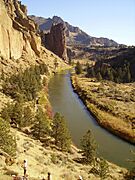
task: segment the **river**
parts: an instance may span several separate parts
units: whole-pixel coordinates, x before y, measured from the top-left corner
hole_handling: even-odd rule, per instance
[[[71,135],[73,143],[78,147],[80,147],[80,138],[85,134],[88,129],[91,129],[95,139],[98,145],[98,155],[101,156],[111,162],[123,167],[129,168],[133,167],[133,163],[132,163],[127,160],[132,160],[135,156],[131,153],[131,149],[135,151],[135,146],[132,145],[113,135],[106,130],[100,127],[92,116],[87,110],[82,101],[78,98],[77,94],[73,92],[73,90],[70,79],[70,74],[68,71],[65,73],[57,74],[53,77],[51,79],[49,85],[49,97],[54,112],[60,112],[65,118],[67,122]]]

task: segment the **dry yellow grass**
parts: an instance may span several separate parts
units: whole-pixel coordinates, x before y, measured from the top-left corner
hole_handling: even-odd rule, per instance
[[[125,84],[118,84],[111,82],[103,81],[105,82],[98,82],[94,79],[81,77],[82,76],[73,76],[72,78],[72,82],[75,89],[79,94],[80,96],[84,101],[89,110],[95,115],[97,120],[99,124],[114,133],[131,142],[135,143],[135,130],[133,124],[135,117],[135,83]]]
[[[16,172],[19,176],[23,176],[23,167],[22,167],[24,159],[27,159],[28,163],[28,169],[27,173],[29,177],[29,180],[39,180],[43,178],[44,176],[46,179],[48,171],[49,173],[50,171],[53,177],[53,180],[75,180],[79,177],[77,176],[80,175],[86,180],[100,180],[99,176],[95,176],[95,175],[89,173],[91,166],[87,165],[83,165],[78,163],[73,160],[75,158],[79,158],[82,156],[77,152],[79,151],[76,147],[72,146],[72,153],[64,153],[59,151],[54,148],[47,147],[45,148],[41,142],[37,140],[32,139],[25,134],[14,129],[12,129],[12,133],[16,134],[17,144],[17,157],[14,164],[10,166],[6,166],[4,162],[4,156],[2,159],[0,155],[0,180],[9,180],[12,178],[9,176],[4,175],[4,173],[8,171],[5,169]],[[107,179],[117,179],[122,180],[123,178],[123,172],[126,172],[126,170],[110,163],[109,164],[110,178]]]

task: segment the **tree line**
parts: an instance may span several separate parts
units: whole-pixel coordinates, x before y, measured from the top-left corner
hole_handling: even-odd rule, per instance
[[[31,107],[28,105],[23,107],[22,103],[18,102],[14,103],[16,104],[7,104],[7,106],[3,109],[1,113],[0,126],[0,147],[3,147],[3,150],[11,155],[15,155],[16,147],[16,141],[14,137],[10,135],[10,124],[17,128],[21,129],[23,127],[30,127],[30,134],[34,136],[36,138],[46,143],[47,138],[49,137],[54,138],[54,144],[58,147],[63,151],[69,151],[71,147],[71,137],[64,116],[57,112],[54,116],[53,119],[49,119],[49,118],[46,114],[43,108],[39,105],[37,110],[36,113],[33,113]],[[96,144],[92,136],[91,131],[88,131],[81,140],[82,154],[84,155],[86,163],[91,163],[93,160],[95,156],[96,152]]]
[[[121,67],[119,67],[115,68],[109,65],[110,64],[100,63],[96,63],[95,66],[91,67],[88,67],[87,70],[87,77],[95,77],[99,80],[103,80],[102,79],[113,81],[117,83],[128,83],[133,81],[132,75],[131,74],[130,65],[129,63],[125,64]]]
[[[90,66],[89,63],[86,63],[85,68],[82,68],[82,66],[80,62],[77,62],[76,66],[75,67],[76,74],[80,74],[84,71],[86,71],[86,77],[92,77],[96,78],[100,81],[101,80],[108,80],[113,81],[117,83],[127,83],[134,82],[135,80],[135,70],[134,72],[135,66],[135,48],[130,48],[125,52],[120,54],[115,57],[110,58],[106,59],[100,59],[100,60],[96,62],[94,66]]]
[[[48,69],[46,65],[44,64],[39,64],[41,65],[36,65],[29,68],[28,68],[23,72],[20,70],[18,74],[15,74],[13,75],[9,78],[4,78],[4,75],[2,76],[4,81],[2,87],[3,93],[12,98],[16,100],[20,99],[20,98],[25,100],[26,101],[30,101],[36,98],[37,96],[37,94],[35,94],[43,88],[41,81],[41,75],[46,74],[48,73]]]

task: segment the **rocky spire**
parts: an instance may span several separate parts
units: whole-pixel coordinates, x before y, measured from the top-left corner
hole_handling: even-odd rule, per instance
[[[65,29],[63,24],[61,23],[53,25],[52,26],[50,32],[42,36],[42,42],[48,50],[52,51],[53,52],[61,58],[66,61],[67,59],[66,43],[65,38]]]

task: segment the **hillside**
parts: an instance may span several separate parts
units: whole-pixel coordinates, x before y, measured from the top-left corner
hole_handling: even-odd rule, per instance
[[[90,61],[97,62],[101,60],[107,59],[118,56],[118,55],[122,54],[127,51],[127,47],[126,46],[124,47],[118,46],[120,47],[91,47],[77,46],[73,46],[69,48],[68,47],[67,55],[68,53],[68,57],[74,61],[75,60],[85,60],[85,62],[89,61],[90,63]]]
[[[52,24],[64,23],[65,28],[67,43],[68,46],[79,45],[91,47],[89,46],[109,46],[107,47],[114,46],[118,47],[118,43],[114,41],[107,38],[102,37],[98,38],[97,37],[93,37],[89,35],[83,31],[78,27],[73,26],[66,22],[61,18],[57,16],[52,16],[54,17],[50,18],[37,17],[33,15],[32,15],[28,17],[35,21],[38,25],[40,30],[44,31],[44,33],[50,31]]]
[[[102,56],[99,61],[96,62],[95,66],[91,67],[88,68],[88,71],[87,75],[92,77],[92,73],[93,71],[96,76],[98,73],[99,72],[101,76],[101,78],[108,80],[109,80],[120,83],[125,83],[134,82],[135,80],[135,70],[134,72],[135,66],[135,49],[134,47],[132,48],[126,48],[123,52],[123,50],[116,53],[115,52],[115,56],[108,56],[108,59],[106,56]]]
[[[79,152],[78,154],[79,149],[75,148],[77,147],[72,146],[72,153],[64,153],[60,151],[58,151],[56,147],[52,144],[52,146],[45,147],[45,145],[38,140],[36,140],[32,138],[26,134],[15,130],[16,129],[12,129],[13,133],[15,133],[17,138],[17,158],[12,162],[6,165],[5,161],[5,157],[4,157],[0,155],[0,180],[10,180],[12,179],[10,175],[18,174],[19,177],[24,175],[23,174],[23,170],[22,166],[23,164],[23,160],[26,159],[28,160],[28,170],[29,180],[42,180],[43,177],[47,179],[47,172],[51,172],[53,179],[54,180],[77,180],[80,174],[84,179],[99,180],[101,179],[98,175],[91,173],[89,173],[93,166],[85,165],[76,162],[76,159],[81,158],[81,156]],[[115,179],[123,180],[123,173],[127,172],[124,168],[120,168],[113,164],[109,164],[109,179],[112,179],[117,180]]]

